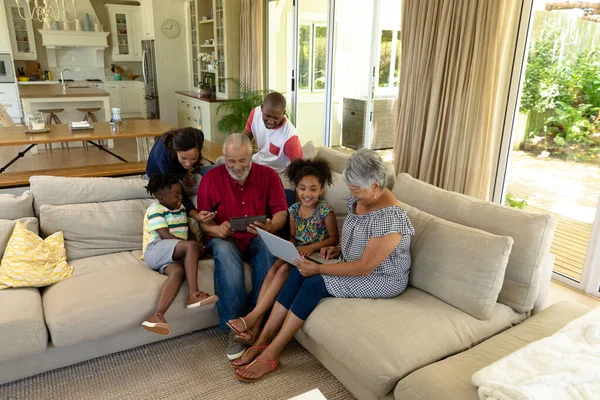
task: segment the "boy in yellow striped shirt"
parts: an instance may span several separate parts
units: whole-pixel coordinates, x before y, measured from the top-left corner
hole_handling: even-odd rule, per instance
[[[168,277],[162,286],[155,312],[143,322],[142,326],[146,329],[159,334],[166,335],[170,333],[171,328],[164,318],[164,314],[175,298],[185,279],[188,284],[189,294],[187,298],[187,308],[193,308],[215,303],[219,299],[215,296],[198,290],[197,276],[198,260],[204,252],[204,247],[195,240],[188,240],[189,229],[186,209],[182,202],[182,186],[174,173],[164,173],[151,177],[145,189],[159,201],[148,206],[144,219],[143,257],[150,268]]]

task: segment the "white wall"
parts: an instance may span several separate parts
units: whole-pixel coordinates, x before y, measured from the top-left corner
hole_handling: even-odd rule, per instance
[[[191,87],[189,67],[187,60],[187,36],[184,28],[186,15],[185,10],[186,4],[185,0],[154,0],[153,4],[155,35],[155,44],[156,62],[160,111],[160,119],[170,124],[177,125],[176,97],[174,91],[187,90]],[[162,33],[161,26],[165,19],[174,19],[180,24],[181,32],[176,38],[168,38]]]

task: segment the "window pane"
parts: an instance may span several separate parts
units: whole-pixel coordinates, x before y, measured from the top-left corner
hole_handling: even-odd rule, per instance
[[[395,65],[393,86],[398,88],[400,70],[400,66],[401,46],[401,32],[397,30],[396,50]]]
[[[393,30],[383,30],[381,35],[380,48],[379,73],[378,87],[387,87],[389,83],[389,77],[391,60],[392,46],[392,38]]]
[[[309,89],[310,58],[310,47],[311,25],[300,25],[299,30],[299,46],[298,63],[299,67],[298,74],[298,89]]]
[[[327,28],[324,26],[315,26],[314,53],[314,63],[313,78],[314,80],[313,85],[314,89],[324,89],[326,76],[326,57],[327,35]]]

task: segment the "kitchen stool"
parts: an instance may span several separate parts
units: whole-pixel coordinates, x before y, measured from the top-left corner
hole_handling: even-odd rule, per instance
[[[40,109],[37,111],[47,115],[45,116],[46,121],[46,125],[50,125],[54,122],[56,124],[61,124],[60,120],[56,114],[65,111],[61,108],[55,109]],[[69,151],[69,146],[67,142],[61,142],[61,148],[65,149],[65,144],[67,149]],[[52,145],[50,142],[50,151],[52,154]],[[48,150],[48,144],[45,144],[45,149]]]
[[[98,108],[94,107],[95,108],[76,108],[76,110],[81,112],[85,114],[83,120],[86,121],[98,122],[98,121],[94,113],[100,111],[101,109],[102,108]],[[105,144],[105,140],[98,140],[99,143],[103,145]],[[87,142],[84,142],[84,146],[86,150],[87,148]]]

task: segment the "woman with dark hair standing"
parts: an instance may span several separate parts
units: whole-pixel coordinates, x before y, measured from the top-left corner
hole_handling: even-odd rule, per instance
[[[205,211],[198,212],[188,197],[197,194],[199,175],[208,172],[213,166],[209,166],[200,168],[201,154],[204,141],[204,136],[202,131],[196,128],[187,127],[179,129],[174,129],[165,133],[156,141],[149,154],[146,169],[148,179],[157,174],[163,174],[167,172],[175,173],[182,184],[184,189],[182,203],[185,207],[189,216],[201,223],[209,223],[216,214]]]

